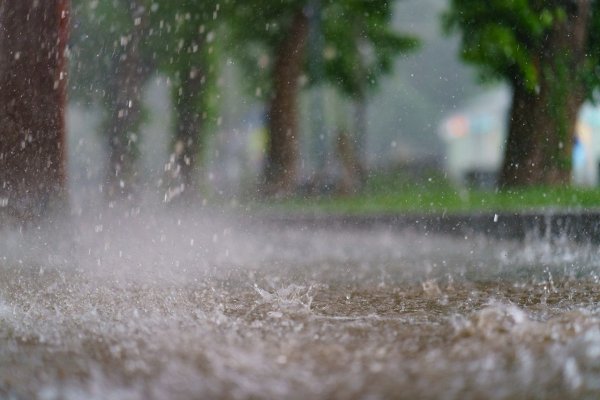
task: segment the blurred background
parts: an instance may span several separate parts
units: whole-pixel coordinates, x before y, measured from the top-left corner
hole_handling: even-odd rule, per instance
[[[226,199],[234,203],[268,199],[357,199],[357,203],[379,202],[381,208],[453,209],[458,203],[475,208],[486,191],[498,194],[498,187],[544,186],[543,193],[566,182],[546,177],[515,184],[500,176],[503,169],[515,81],[498,66],[504,59],[487,50],[484,61],[472,49],[493,40],[497,47],[518,46],[505,37],[470,36],[475,22],[502,26],[502,17],[485,22],[488,16],[469,1],[423,0],[383,1],[288,0],[274,4],[268,1],[218,1],[72,0],[68,126],[69,136],[69,176],[73,203],[79,207],[107,194],[109,199],[153,198],[164,202],[181,201],[199,203],[212,199]],[[599,142],[600,112],[589,102],[584,104],[572,139],[566,147],[573,157],[567,180],[583,187],[595,187],[599,181]],[[561,15],[556,5],[537,10]],[[377,200],[377,195],[398,194],[396,199]],[[517,5],[488,7],[498,13]],[[422,199],[423,193],[439,192],[431,201]],[[579,190],[573,204],[584,204]],[[532,81],[525,62],[522,75]],[[540,81],[532,84],[532,92],[539,91]],[[507,26],[518,29],[518,17]],[[513,64],[521,65],[516,52],[512,57]],[[410,192],[419,192],[412,197],[398,197]],[[473,13],[467,21],[463,10]]]

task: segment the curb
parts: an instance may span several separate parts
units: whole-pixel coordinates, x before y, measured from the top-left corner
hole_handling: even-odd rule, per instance
[[[585,243],[600,243],[600,212],[549,212],[547,213],[487,213],[465,214],[431,215],[395,215],[391,214],[373,215],[327,215],[309,214],[271,215],[262,219],[268,222],[278,224],[298,226],[305,228],[358,229],[385,228],[396,230],[412,229],[422,233],[445,234],[460,236],[478,234],[500,239],[522,240],[529,237],[552,239],[564,239]]]

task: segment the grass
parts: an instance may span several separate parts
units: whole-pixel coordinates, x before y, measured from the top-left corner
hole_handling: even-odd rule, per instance
[[[600,209],[600,188],[554,187],[536,187],[507,190],[503,191],[459,188],[437,173],[432,173],[421,179],[409,178],[401,173],[376,175],[368,179],[363,192],[350,196],[341,196],[301,197],[269,203],[272,208],[283,211],[336,213],[343,214],[413,213],[442,213],[531,211],[558,210],[556,209],[583,210]]]

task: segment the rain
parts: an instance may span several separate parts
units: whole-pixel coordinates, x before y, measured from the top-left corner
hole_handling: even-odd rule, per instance
[[[600,176],[599,39],[600,3],[594,0],[494,2],[471,0],[188,0],[27,0],[0,3],[0,399],[367,399],[412,398],[434,399],[595,398],[600,397]]]

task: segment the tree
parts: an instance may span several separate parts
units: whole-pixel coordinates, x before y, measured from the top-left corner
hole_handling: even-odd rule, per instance
[[[164,2],[160,6],[160,13],[155,14],[153,26],[162,27],[154,37],[154,47],[159,70],[171,78],[172,85],[172,97],[174,109],[174,127],[171,156],[167,168],[166,184],[167,188],[166,199],[170,201],[176,198],[182,198],[190,202],[198,192],[199,169],[206,139],[206,123],[211,111],[211,97],[215,79],[212,64],[215,58],[214,41],[217,31],[218,16],[220,8],[218,1],[203,0],[180,3],[172,2]]]
[[[74,87],[74,95],[102,106],[105,112],[103,128],[108,150],[108,157],[105,175],[104,190],[107,200],[111,201],[130,198],[136,193],[138,180],[137,160],[141,126],[143,121],[143,89],[155,69],[148,45],[152,7],[147,0],[116,0],[101,2],[90,2],[76,0],[74,10],[76,22],[74,50],[78,62],[73,67],[73,74],[77,83]]]
[[[592,0],[522,0],[481,2],[476,0],[453,0],[450,11],[445,15],[445,25],[448,31],[460,31],[462,35],[462,56],[468,62],[478,66],[483,79],[499,79],[508,83],[513,89],[513,94],[504,160],[499,181],[501,187],[543,184],[565,184],[570,181],[572,146],[578,112],[586,98],[593,98],[594,89],[598,86],[597,68],[600,62],[596,28],[600,23],[599,2]]]
[[[268,75],[268,84],[263,85],[267,98],[267,122],[269,137],[265,170],[265,190],[268,195],[288,195],[294,190],[297,173],[297,161],[299,152],[298,115],[297,98],[301,88],[300,81],[301,76],[306,76],[308,83],[313,84],[326,80],[347,93],[358,95],[364,92],[364,88],[375,84],[379,76],[389,70],[394,56],[415,46],[415,41],[392,31],[390,25],[393,2],[382,0],[332,0],[322,1],[319,8],[323,35],[323,58],[325,73],[319,76],[311,72],[305,57],[306,45],[309,33],[308,8],[314,5],[314,0],[287,0],[276,2],[265,0],[252,0],[231,9],[233,37],[238,46],[235,51],[250,59],[255,55],[255,61],[248,70],[261,71]]]
[[[300,77],[303,71],[305,56],[305,49],[309,31],[309,23],[305,12],[306,0],[287,0],[275,2],[264,0],[254,0],[238,4],[229,4],[231,43],[235,44],[233,50],[236,56],[241,57],[251,81],[257,89],[257,93],[265,96],[268,138],[266,161],[264,168],[264,195],[287,195],[293,191],[297,174],[297,161],[299,154],[298,109],[297,100],[300,89]]]
[[[350,170],[354,170],[354,187],[364,183],[364,153],[366,145],[367,105],[369,95],[376,90],[382,77],[391,71],[395,58],[402,53],[407,53],[416,49],[419,43],[418,39],[412,36],[396,32],[391,28],[394,2],[378,2],[355,0],[343,2],[339,1],[324,10],[323,20],[327,21],[324,25],[327,42],[324,50],[325,80],[333,84],[346,96],[353,100],[355,108],[355,136],[353,141],[346,135],[338,136],[337,150],[346,149],[340,157],[348,163],[349,151],[353,150],[355,159]]]
[[[299,89],[299,82],[308,30],[308,21],[302,10],[295,10],[291,20],[289,30],[284,34],[284,38],[278,45],[275,51],[275,58],[272,75],[273,94],[268,107],[268,124],[269,140],[267,154],[267,162],[265,171],[266,187],[267,193],[284,194],[292,192],[297,174],[297,160],[299,151],[298,112],[297,100]]]
[[[21,0],[0,2],[0,202],[0,216],[6,218],[29,219],[41,217],[65,203],[66,198],[65,191],[66,180],[65,171],[65,142],[66,63],[65,52],[68,39],[70,6],[68,0]]]
[[[135,163],[137,156],[137,143],[140,137],[140,129],[143,117],[143,89],[151,73],[148,60],[144,60],[143,47],[148,25],[147,8],[144,0],[122,0],[122,6],[124,13],[127,17],[127,29],[121,32],[121,36],[115,50],[113,61],[114,74],[110,84],[107,98],[108,102],[109,118],[106,125],[109,142],[109,162],[106,177],[106,193],[110,199],[127,198],[132,196],[137,190],[137,173]]]
[[[165,184],[167,201],[197,193],[200,158],[205,138],[206,122],[212,114],[214,78],[213,63],[215,56],[214,45],[221,2],[214,0],[193,0],[182,2],[162,0],[115,0],[100,2],[76,0],[76,39],[74,46],[78,62],[73,71],[79,84],[73,86],[77,97],[86,101],[102,105],[106,112],[104,127],[109,147],[109,167],[106,174],[106,191],[109,199],[134,195],[138,176],[137,162],[141,128],[144,114],[141,93],[152,74],[158,73],[167,78],[171,89],[173,108],[173,127],[170,159],[166,164]]]

